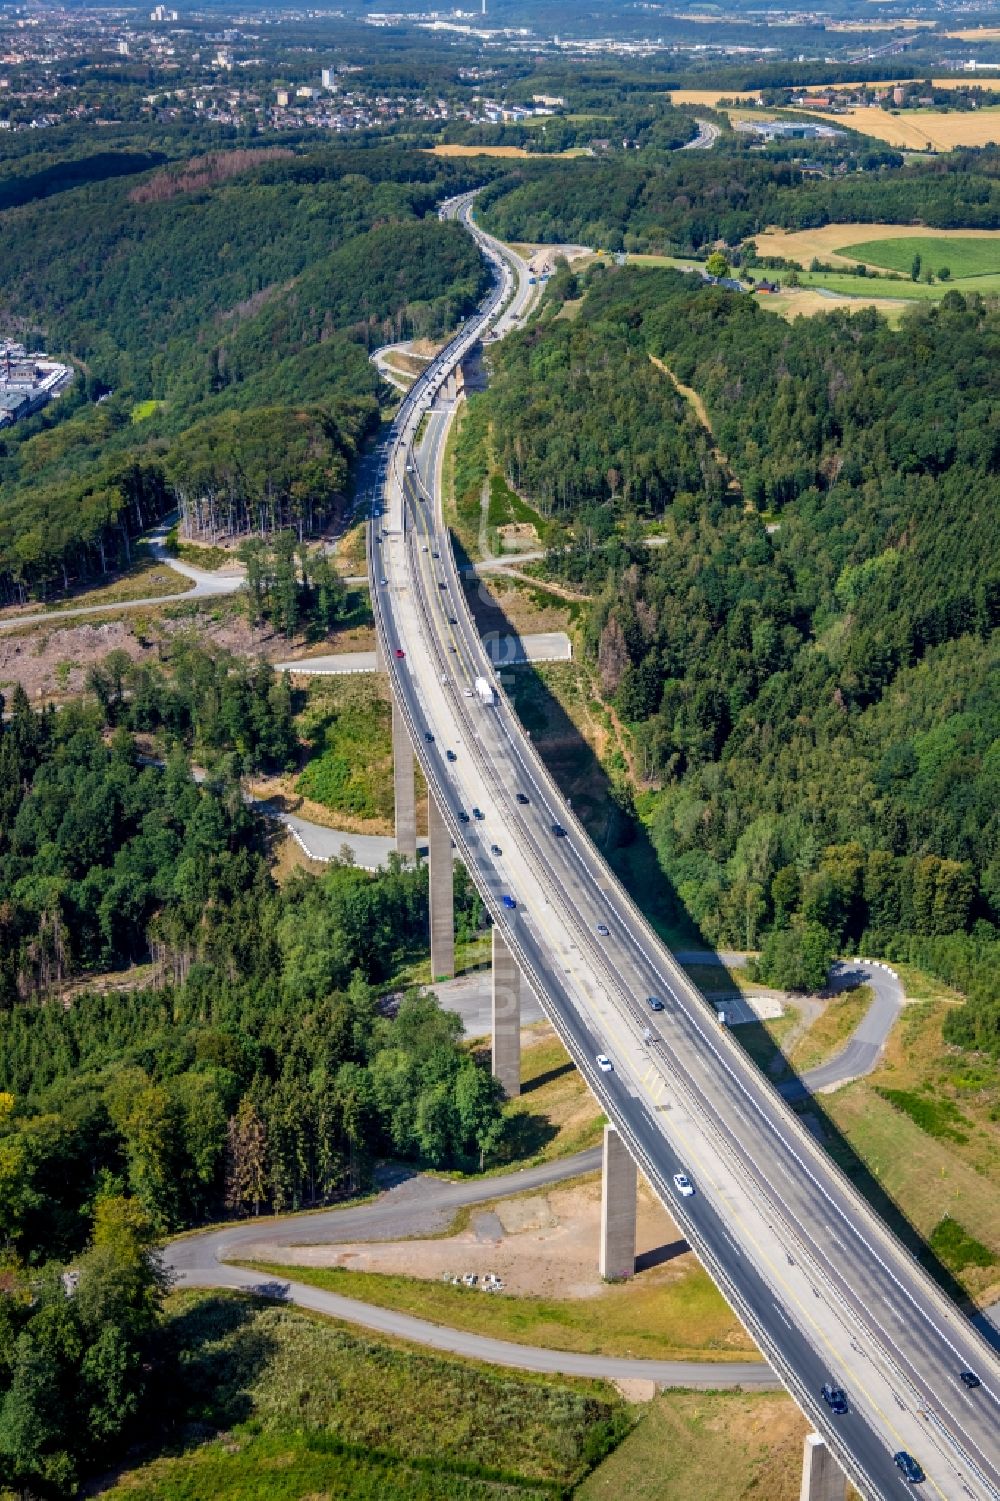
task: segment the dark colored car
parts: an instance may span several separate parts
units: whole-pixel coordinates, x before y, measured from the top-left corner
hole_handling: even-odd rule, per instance
[[[824,1400],[834,1413],[842,1415],[848,1413],[849,1409],[846,1395],[840,1387],[827,1383],[821,1389],[821,1394]]]
[[[460,822],[467,825],[470,821],[468,813],[463,810],[459,810],[457,815]]]
[[[405,656],[405,652],[401,648],[397,648],[395,654],[397,660],[402,660]]]
[[[478,821],[484,820],[485,816],[483,812],[478,807],[474,807],[472,811],[473,813],[473,817]]]
[[[434,737],[433,733],[428,730],[425,733],[425,741],[429,743],[434,743]]]
[[[497,844],[495,843],[491,845],[491,853],[495,856],[502,856],[502,848]]]
[[[505,893],[502,897],[502,902],[505,907],[511,910],[516,909],[517,903],[515,898]]]
[[[965,1370],[959,1373],[960,1379],[968,1389],[973,1389],[978,1388],[981,1384],[980,1378],[972,1371]]]
[[[521,805],[529,805],[529,798],[522,792],[516,792],[516,802]]]
[[[915,1459],[907,1451],[901,1450],[894,1454],[894,1460],[907,1481],[914,1484],[924,1481],[925,1477],[923,1470]]]
[[[650,1010],[654,1012],[663,1012],[665,1008],[662,1000],[655,996],[651,996],[647,998],[647,1004]]]
[[[567,830],[562,825],[556,822],[551,825],[551,831],[555,837],[566,837]]]
[[[446,750],[446,757],[449,762],[455,762],[457,759],[457,754],[450,748]]]
[[[458,624],[457,618],[449,615],[448,619],[448,623],[454,626]]]
[[[438,586],[440,590],[446,590],[448,586],[445,581],[439,581]]]

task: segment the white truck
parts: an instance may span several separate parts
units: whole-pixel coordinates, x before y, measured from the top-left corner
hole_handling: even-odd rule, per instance
[[[483,705],[491,707],[496,704],[496,696],[493,688],[487,679],[481,676],[477,676],[474,683],[476,696]]]

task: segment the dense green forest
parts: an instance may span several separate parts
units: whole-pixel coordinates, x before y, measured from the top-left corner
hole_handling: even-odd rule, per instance
[[[0,601],[39,595],[127,563],[135,536],[182,498],[211,501],[239,532],[252,524],[310,526],[324,522],[343,496],[352,460],[376,416],[377,376],[367,357],[369,347],[407,335],[432,335],[448,330],[482,293],[488,275],[468,235],[436,217],[436,203],[468,181],[468,167],[416,153],[321,148],[294,153],[285,147],[217,152],[115,180],[98,180],[8,209],[0,216],[0,248],[6,268],[2,307],[9,318],[43,329],[49,345],[84,366],[69,395],[6,434],[0,449]]]
[[[265,824],[240,794],[241,767],[289,765],[294,753],[287,684],[266,668],[247,668],[186,644],[166,670],[127,664],[115,653],[92,675],[94,702],[36,715],[17,691],[0,738],[3,955],[0,1090],[13,1095],[0,1122],[0,1231],[4,1244],[29,1260],[47,1250],[68,1256],[82,1246],[90,1207],[106,1178],[119,1176],[159,1229],[174,1228],[209,1212],[295,1206],[322,1200],[363,1178],[374,1153],[387,1150],[439,1163],[472,1160],[498,1144],[497,1089],[470,1056],[457,1049],[461,1025],[430,1002],[407,1002],[395,1018],[379,1013],[374,990],[426,933],[426,870],[394,868],[379,877],[336,864],[322,878],[300,877],[279,891],[271,880]],[[41,1005],[75,977],[151,959],[148,988],[76,994],[70,1006]],[[476,928],[483,910],[466,882],[459,882],[459,922]],[[139,756],[132,729],[158,737],[168,754],[159,765]],[[188,745],[216,768],[201,785],[191,776]]]
[[[504,1145],[500,1090],[486,1067],[461,1045],[461,1022],[431,999],[405,995],[393,1009],[379,1002],[400,962],[423,949],[427,927],[427,869],[393,867],[376,877],[341,863],[277,889],[271,875],[268,826],[241,796],[240,771],[294,765],[297,753],[287,680],[183,640],[165,664],[133,664],[119,651],[91,671],[88,701],[37,714],[16,689],[0,726],[0,1481],[32,1495],[74,1495],[79,1478],[154,1425],[176,1374],[160,1331],[161,1279],[154,1248],[162,1234],[203,1219],[320,1204],[368,1183],[374,1159],[389,1154],[433,1165],[475,1168]],[[459,878],[457,909],[461,930],[474,932],[484,913],[468,882]],[[80,977],[139,962],[148,968],[88,992]],[[139,753],[135,731],[161,749],[163,761]],[[192,775],[190,754],[213,769],[200,786]]]
[[[720,238],[733,246],[773,224],[795,229],[835,222],[897,223],[994,228],[1000,226],[1000,151],[955,152],[934,162],[902,166],[899,154],[865,145],[856,161],[867,169],[829,178],[808,177],[782,152],[752,155],[746,147],[708,153],[684,153],[667,159],[589,160],[540,164],[522,162],[486,187],[479,201],[483,226],[510,240],[581,243],[616,250],[693,253]]]
[[[548,570],[594,596],[584,638],[605,694],[628,725],[647,788],[637,800],[679,908],[712,943],[764,948],[763,972],[778,983],[816,983],[832,953],[858,945],[919,962],[969,991],[974,1003],[949,1024],[951,1038],[1000,1050],[995,984],[1000,908],[1000,765],[997,755],[1000,582],[995,543],[1000,517],[1000,313],[955,293],[912,314],[894,332],[873,312],[783,322],[743,297],[670,271],[595,268],[572,320],[552,315],[495,348],[495,378],[468,433],[490,432],[494,455],[550,521]],[[642,393],[659,378],[667,410],[677,401],[651,355],[702,395],[739,490],[701,440],[685,464],[669,452],[670,425],[649,420]],[[549,315],[580,289],[564,269],[551,283]],[[647,547],[640,522],[656,518],[662,545]]]

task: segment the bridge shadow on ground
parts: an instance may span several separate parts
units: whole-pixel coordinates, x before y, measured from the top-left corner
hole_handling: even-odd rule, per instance
[[[628,794],[614,784],[593,749],[548,686],[541,672],[531,665],[503,666],[512,653],[502,653],[497,672],[521,722],[552,776],[599,850],[663,940],[676,946],[705,947],[705,940],[662,870],[646,829],[630,808]],[[466,580],[466,599],[480,635],[497,634],[501,649],[508,641],[519,642],[519,633],[494,597],[475,579]],[[458,538],[451,533],[459,571],[471,566]]]
[[[543,675],[528,665],[499,670],[504,688],[549,771],[594,842],[661,938],[673,948],[709,947],[662,870],[646,830],[608,776],[595,753],[546,684]],[[856,1189],[951,1299],[970,1317],[990,1344],[1000,1350],[1000,1333],[979,1313],[966,1290],[851,1145],[817,1097],[804,1088],[804,1095],[788,1102]],[[790,1090],[802,1082],[762,1023],[751,1023],[732,1028],[734,1036],[768,1079]],[[497,632],[501,638],[519,635],[494,597],[474,578],[465,583],[469,607],[480,633]],[[460,571],[472,565],[454,532],[451,537]]]
[[[690,1247],[685,1239],[681,1238],[637,1255],[635,1259],[635,1273],[638,1274],[674,1260],[690,1251]]]
[[[842,1171],[857,1191],[947,1295],[969,1318],[992,1347],[1000,1352],[1000,1332],[982,1315],[952,1270],[941,1259],[902,1208],[859,1155],[822,1103],[822,1096],[810,1094],[802,1077],[789,1063],[763,1023],[747,1023],[732,1028],[732,1034],[769,1080],[779,1079],[783,1092],[795,1093],[788,1103],[814,1137]]]
[[[575,1065],[570,1061],[535,1076],[522,1084],[521,1091],[522,1098],[530,1093],[575,1071]]]

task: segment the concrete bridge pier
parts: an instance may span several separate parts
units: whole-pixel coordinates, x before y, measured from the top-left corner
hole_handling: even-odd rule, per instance
[[[636,1222],[637,1214],[637,1169],[629,1152],[614,1126],[606,1125],[604,1130],[602,1179],[601,1228],[599,1271],[603,1278],[616,1280],[633,1276],[635,1269]]]
[[[454,934],[454,859],[451,835],[432,792],[428,789],[429,908],[431,964],[431,982],[453,977],[455,973]]]
[[[802,1481],[799,1501],[847,1501],[847,1480],[821,1435],[813,1431],[804,1440]]]
[[[510,951],[500,930],[494,926],[492,933],[492,1072],[502,1085],[508,1098],[516,1098],[520,1092],[521,970]]]
[[[416,805],[414,752],[405,721],[394,700],[392,707],[392,736],[394,779],[395,829],[397,851],[402,857],[416,863]]]

